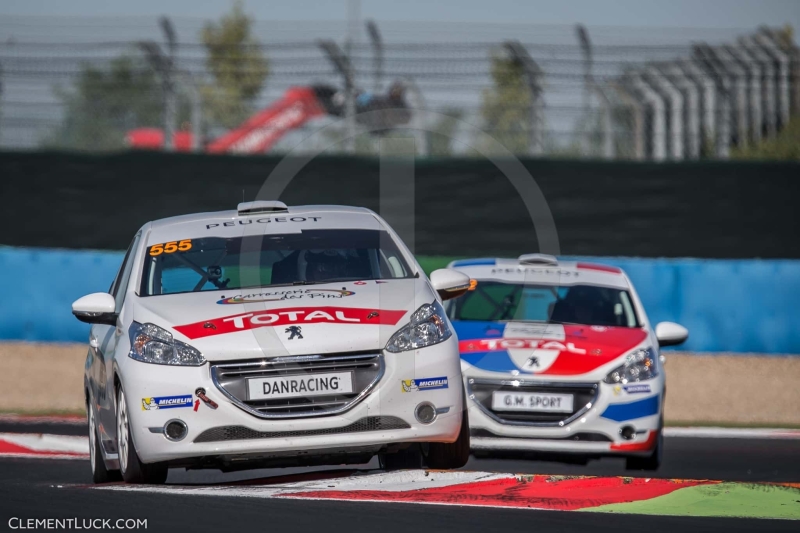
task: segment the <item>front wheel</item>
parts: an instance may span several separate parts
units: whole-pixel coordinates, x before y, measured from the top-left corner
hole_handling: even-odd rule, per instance
[[[452,443],[430,443],[426,460],[428,468],[447,470],[460,468],[467,464],[470,454],[470,433],[468,415],[468,411],[465,407],[462,412],[462,421],[460,431],[457,440]]]
[[[87,404],[89,432],[89,441],[90,463],[93,482],[96,484],[119,481],[123,478],[118,470],[108,470],[102,455],[99,438],[97,435],[97,430],[95,417],[91,402]]]
[[[143,464],[140,460],[133,441],[129,426],[127,407],[123,390],[120,385],[117,397],[117,435],[120,470],[124,481],[128,483],[143,484],[164,484],[168,474],[168,467],[166,463]]]

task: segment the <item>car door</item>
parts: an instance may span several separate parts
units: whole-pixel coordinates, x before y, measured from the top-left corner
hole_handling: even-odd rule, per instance
[[[108,292],[115,298],[115,311],[118,317],[116,326],[97,324],[93,325],[90,334],[90,341],[97,344],[96,352],[97,356],[94,363],[93,374],[97,386],[95,402],[97,409],[98,429],[100,438],[104,448],[108,453],[116,453],[115,434],[115,399],[113,361],[120,337],[127,334],[123,327],[123,322],[119,316],[123,308],[134,257],[140,235],[138,232],[128,249],[115,279]]]

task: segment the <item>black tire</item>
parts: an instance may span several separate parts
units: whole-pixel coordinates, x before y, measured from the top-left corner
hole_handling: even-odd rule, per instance
[[[87,416],[89,427],[90,463],[92,474],[93,483],[97,484],[122,481],[122,477],[119,470],[109,470],[104,462],[99,440],[97,434],[94,410],[90,403],[87,407]]]
[[[462,421],[461,426],[457,440],[452,443],[430,443],[428,453],[426,459],[426,463],[429,468],[447,470],[460,468],[466,465],[470,455],[470,433],[468,415],[468,411],[465,407],[462,411]]]
[[[117,395],[117,434],[120,469],[123,480],[128,483],[137,484],[164,484],[168,474],[168,467],[166,463],[158,463],[144,464],[140,460],[131,435],[124,392],[120,386]]]
[[[380,465],[383,470],[388,471],[415,469],[419,469],[423,467],[423,455],[418,445],[412,445],[408,448],[394,453],[380,454],[379,459]]]
[[[659,433],[656,447],[650,455],[643,457],[632,456],[626,458],[626,470],[643,471],[657,471],[660,467],[662,461],[663,451],[663,423]]]

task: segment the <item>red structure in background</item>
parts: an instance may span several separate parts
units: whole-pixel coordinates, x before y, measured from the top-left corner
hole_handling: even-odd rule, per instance
[[[325,115],[344,117],[344,95],[335,88],[324,85],[289,88],[282,98],[264,110],[257,113],[240,126],[207,144],[203,149],[208,153],[250,154],[265,153],[282,137],[291,130],[299,127],[314,118]],[[394,82],[386,94],[358,93],[355,100],[356,121],[375,135],[380,135],[410,121],[412,113],[405,101],[405,85],[401,82]],[[160,129],[141,128],[129,132],[127,138],[130,148],[163,150],[164,134]],[[190,151],[192,146],[192,133],[181,131],[174,134],[174,146],[176,151]]]
[[[160,150],[164,148],[164,132],[156,128],[141,128],[129,131],[126,137],[129,146],[139,149]],[[191,132],[181,131],[176,131],[173,137],[173,143],[176,151],[187,152],[191,150],[192,144],[192,136]]]
[[[241,154],[266,152],[284,135],[289,131],[302,125],[313,118],[326,114],[317,98],[316,92],[311,87],[297,87],[288,89],[282,98],[268,108],[255,115],[242,125],[210,143],[207,147],[208,153],[232,153]]]
[[[209,153],[223,153],[246,154],[263,153],[267,151],[287,132],[301,126],[308,121],[326,113],[319,101],[315,89],[310,87],[296,87],[288,89],[283,97],[266,109],[253,116],[243,124],[208,144],[204,150]],[[127,139],[131,148],[159,150],[164,146],[164,131],[154,128],[140,128],[128,132]],[[179,130],[174,136],[175,151],[189,152],[192,146],[192,133]]]

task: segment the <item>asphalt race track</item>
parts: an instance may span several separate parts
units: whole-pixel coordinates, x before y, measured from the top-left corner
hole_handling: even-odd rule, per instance
[[[11,518],[147,518],[147,531],[267,531],[350,532],[379,530],[383,533],[417,531],[596,531],[600,530],[657,532],[664,531],[798,531],[798,522],[787,520],[668,516],[510,509],[453,505],[430,505],[352,501],[273,499],[218,495],[212,497],[158,492],[133,492],[92,488],[88,464],[85,460],[25,459],[0,457],[0,522],[5,530]],[[800,440],[693,438],[673,437],[666,440],[664,464],[658,474],[659,478],[705,479],[752,482],[800,482]],[[628,476],[621,460],[607,459],[591,462],[585,466],[536,461],[518,457],[472,459],[464,470],[503,473],[550,474],[573,476]],[[308,477],[309,472],[321,479],[342,474],[321,469],[276,469],[224,474],[214,471],[192,471],[172,470],[167,483],[175,488],[225,488],[271,483],[270,477]],[[86,426],[53,424],[23,425],[1,422],[0,433],[43,433],[82,434]],[[376,467],[371,463],[360,468],[366,471]]]

